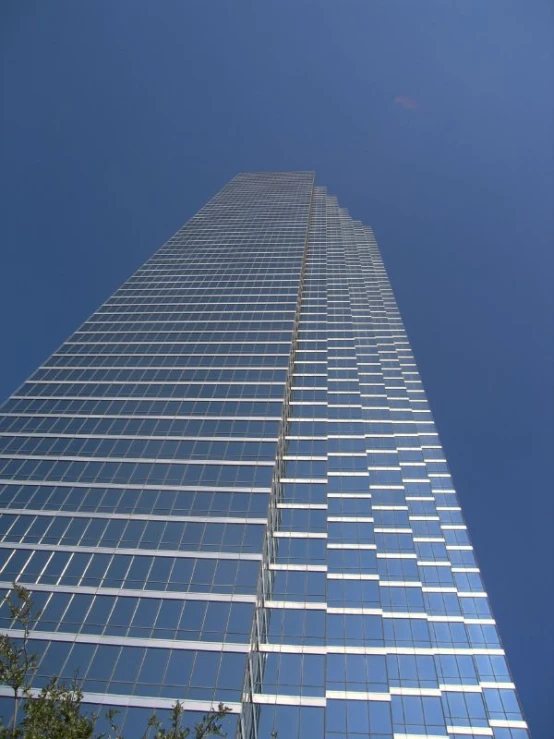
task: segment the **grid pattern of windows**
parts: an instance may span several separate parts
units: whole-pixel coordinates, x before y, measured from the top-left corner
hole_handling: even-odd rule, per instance
[[[396,304],[371,230],[356,221],[306,173],[239,174],[116,292],[2,407],[0,428],[0,596],[16,579],[30,589],[43,614],[31,635],[40,660],[35,682],[39,688],[53,672],[70,679],[78,666],[87,702],[122,707],[124,727],[130,734],[144,724],[144,711],[167,708],[178,698],[192,715],[222,701],[233,710],[228,727],[241,739],[266,739],[275,730],[283,737],[406,739],[427,736],[455,739],[474,735],[505,739],[528,737],[443,453]],[[6,608],[0,610],[0,630],[18,634]]]
[[[115,705],[131,707],[124,716],[126,733],[138,736],[142,708],[168,707],[177,698],[193,711],[223,700],[238,716],[261,559],[294,336],[313,189],[312,173],[237,176],[94,313],[4,405],[0,425],[0,588],[3,595],[15,579],[30,588],[42,615],[32,636],[41,660],[35,683],[38,687],[54,672],[70,678],[78,666],[87,702],[106,692]],[[2,630],[14,629],[5,607],[0,613]]]

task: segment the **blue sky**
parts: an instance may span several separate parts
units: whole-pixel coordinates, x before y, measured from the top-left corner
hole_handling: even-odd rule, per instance
[[[0,201],[3,214],[0,289],[3,361],[0,365],[0,398],[5,398],[146,258],[239,170],[311,169],[352,214],[374,228],[431,402],[534,739],[551,737],[553,673],[553,484],[547,457],[553,445],[553,241],[554,11],[549,0],[340,0],[262,2],[106,0],[4,0],[0,9]]]

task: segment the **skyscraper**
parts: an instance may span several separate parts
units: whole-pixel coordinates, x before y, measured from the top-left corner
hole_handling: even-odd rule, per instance
[[[32,634],[32,648],[41,655],[35,683],[39,688],[52,673],[70,679],[78,667],[87,704],[119,707],[125,730],[133,737],[150,713],[182,699],[191,718],[221,701],[232,710],[227,729],[242,739],[312,737],[316,739],[414,739],[418,737],[520,739],[528,736],[438,436],[396,304],[371,230],[355,220],[307,172],[239,174],[94,313],[3,406],[1,419],[0,586],[4,595],[16,579],[30,589],[43,614]],[[17,636],[4,607],[1,628]]]

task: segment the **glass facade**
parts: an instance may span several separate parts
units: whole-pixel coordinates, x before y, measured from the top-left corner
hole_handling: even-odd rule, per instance
[[[43,613],[30,636],[40,660],[34,684],[39,688],[54,673],[70,680],[78,668],[87,705],[119,708],[123,728],[133,737],[154,708],[163,713],[178,699],[184,702],[190,720],[221,701],[232,709],[225,728],[240,739],[313,737],[317,739],[414,739],[418,737],[527,739],[528,735],[435,426],[401,319],[371,230],[353,219],[307,172],[239,174],[93,314],[2,407],[0,422],[0,591],[7,594],[14,579],[29,588]],[[0,609],[0,630],[17,635],[6,607]]]

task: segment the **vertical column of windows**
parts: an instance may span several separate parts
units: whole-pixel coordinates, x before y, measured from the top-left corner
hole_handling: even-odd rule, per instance
[[[364,409],[364,375],[359,363],[359,347],[368,343],[362,335],[356,313],[359,304],[367,298],[360,296],[360,281],[364,267],[355,251],[349,226],[350,219],[333,198],[328,198],[329,243],[328,250],[329,278],[329,465],[330,471],[328,483],[329,524],[336,532],[327,545],[329,569],[327,615],[328,626],[326,738],[335,739],[345,736],[389,736],[392,726],[383,630],[383,616],[380,598],[375,522],[372,504],[371,473],[368,469],[366,415]],[[377,381],[374,367],[369,367],[372,383]]]
[[[263,607],[258,612],[262,628],[258,628],[258,641],[253,657],[257,679],[251,699],[255,707],[255,718],[251,736],[266,737],[274,730],[292,737],[314,730],[317,736],[323,734],[324,679],[325,669],[325,591],[327,523],[326,487],[327,467],[325,426],[326,404],[325,275],[321,268],[322,209],[326,200],[318,188],[313,195],[309,242],[299,310],[298,334],[291,377],[291,391],[285,430],[286,443],[277,486],[278,494],[276,524],[271,534],[273,541],[273,558],[268,562]]]

